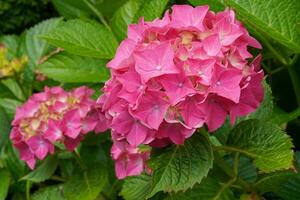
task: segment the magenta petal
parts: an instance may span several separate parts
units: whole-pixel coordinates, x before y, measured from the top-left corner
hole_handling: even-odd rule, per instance
[[[212,35],[203,40],[202,45],[203,43],[203,47],[206,52],[209,56],[216,56],[220,51],[222,46],[220,42],[219,37],[216,35]]]
[[[42,137],[36,136],[32,136],[27,142],[27,143],[31,150],[35,155],[38,159],[43,160],[45,158],[49,151],[49,147],[47,146],[52,145],[46,141],[41,138]]]
[[[128,143],[135,147],[143,143],[145,140],[147,136],[148,130],[148,128],[143,125],[138,121],[135,121],[133,125],[131,126],[131,130],[129,132],[126,136]]]

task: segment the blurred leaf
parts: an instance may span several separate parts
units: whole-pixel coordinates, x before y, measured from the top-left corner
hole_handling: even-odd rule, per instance
[[[6,146],[7,143],[9,139],[10,127],[10,122],[8,117],[4,109],[0,107],[0,151],[2,147]]]
[[[90,1],[103,15],[103,16],[107,18],[107,19],[111,19],[111,18],[116,10],[120,8],[121,6],[127,2],[127,0],[87,0]]]
[[[0,187],[0,200],[5,200],[7,195],[10,183],[10,174],[8,170],[3,168],[1,169],[0,167],[0,184],[1,182]]]
[[[14,35],[5,35],[1,37],[0,38],[0,44],[4,44],[7,49],[8,49],[7,56],[8,59],[11,60],[14,58],[18,56],[18,51],[20,40],[20,38],[18,36]]]
[[[223,4],[216,0],[215,1],[209,0],[188,0],[192,5],[196,6],[209,5],[210,9],[214,11],[222,11],[226,8],[225,7]]]
[[[48,77],[61,82],[80,82],[78,83],[85,82],[102,82],[106,81],[109,77],[109,72],[105,66],[107,61],[94,58],[84,57],[79,56],[71,54],[66,52],[62,52],[62,53],[54,55],[45,62],[38,66],[38,68],[42,73]]]
[[[185,141],[185,144],[181,146],[175,146],[162,150],[159,155],[152,155],[151,163],[150,163],[153,170],[152,186],[151,191],[147,197],[151,197],[155,194],[160,191],[173,191],[175,192],[185,190],[192,187],[197,183],[200,183],[203,178],[207,175],[213,164],[213,157],[212,148],[210,144],[208,139],[204,136],[196,133],[193,137]]]
[[[266,1],[256,0],[224,0],[225,5],[233,8],[239,14],[243,17],[242,19],[243,21],[259,31],[270,37],[274,40],[297,52],[300,52],[300,35],[297,31],[296,25],[300,20],[300,0],[270,0]]]
[[[51,0],[54,6],[60,15],[61,15],[69,19],[72,18],[81,18],[90,16],[92,13],[91,11],[85,4],[82,0]]]
[[[134,18],[133,22],[139,22],[137,21],[141,18],[139,17],[144,17],[144,20],[147,21],[151,21],[155,19],[156,18],[160,18],[164,12],[169,0],[143,0],[143,3],[135,15]]]
[[[208,178],[203,179],[201,183],[194,186],[193,188],[186,191],[173,194],[171,193],[169,197],[165,200],[203,200],[234,200],[235,198],[231,190],[227,188],[223,191],[221,191],[222,186],[218,180],[217,179],[213,179],[208,177]],[[217,195],[220,193],[219,197]]]
[[[97,23],[94,21],[76,19],[74,20],[69,20],[47,34],[42,37],[52,44],[63,48],[71,53],[82,56],[94,57],[99,58],[109,59],[113,57],[118,44],[118,43],[113,34],[102,25]]]
[[[21,179],[22,180],[28,180],[34,182],[42,182],[46,180],[52,176],[56,169],[58,164],[58,160],[57,157],[53,156],[50,156],[44,161],[41,162],[43,163],[39,166],[33,171],[28,174]]]
[[[114,15],[111,21],[111,27],[113,31],[117,37],[120,41],[124,39],[126,37],[127,33],[127,28],[130,23],[132,23],[133,19],[141,4],[141,0],[129,0],[129,1],[117,10]]]
[[[49,186],[51,187],[47,187],[40,189],[32,195],[31,199],[34,200],[64,200],[62,188],[61,186]]]
[[[285,133],[276,125],[268,122],[264,122],[259,120],[248,120],[240,123],[232,130],[227,141],[227,146],[232,147],[234,151],[240,152],[254,159],[254,162],[257,167],[264,172],[272,172],[278,170],[289,169],[293,167],[293,153],[292,149],[293,145],[289,136]]]
[[[9,118],[13,118],[13,117],[15,113],[16,107],[22,104],[22,102],[18,100],[6,98],[0,98],[0,107],[2,107],[6,112],[9,116]]]
[[[12,79],[5,79],[0,82],[7,87],[14,95],[16,97],[20,100],[23,101],[25,101],[26,98],[23,92],[21,87],[20,86],[17,82],[16,80]]]
[[[151,176],[144,174],[141,175],[132,177],[130,177],[126,178],[121,191],[120,194],[124,199],[129,200],[137,200],[146,199],[147,194],[150,192],[151,188]]]

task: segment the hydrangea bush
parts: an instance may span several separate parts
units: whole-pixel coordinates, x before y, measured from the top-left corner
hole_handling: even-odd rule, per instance
[[[228,199],[232,200],[269,199],[298,200],[300,186],[298,141],[299,137],[295,135],[299,121],[300,90],[299,71],[295,66],[299,63],[300,35],[297,30],[300,5],[297,0],[243,1],[215,1],[121,0],[111,6],[111,1],[74,1],[52,1],[59,14],[66,18],[53,18],[42,22],[27,30],[20,36],[12,35],[0,37],[0,95],[0,199],[69,200],[123,199],[127,200],[148,199],[192,199],[215,200]],[[290,81],[282,81],[286,71]],[[287,82],[294,90],[284,89]],[[92,16],[83,20],[82,16]]]

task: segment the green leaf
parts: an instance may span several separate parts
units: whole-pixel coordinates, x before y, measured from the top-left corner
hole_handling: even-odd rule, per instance
[[[254,159],[255,164],[258,168],[264,172],[272,172],[278,170],[288,169],[293,167],[293,153],[292,149],[293,145],[289,136],[282,131],[277,125],[271,123],[258,120],[248,120],[240,123],[232,130],[227,141],[227,146],[231,147],[231,150],[240,152]]]
[[[288,180],[288,182],[287,182],[281,186],[279,191],[275,192],[280,196],[285,200],[299,200],[300,198],[300,194],[299,190],[300,186],[300,176],[298,173],[298,175]]]
[[[11,174],[15,181],[19,181],[19,180],[23,175],[24,177],[24,173],[25,167],[24,162],[20,160],[16,151],[12,146],[11,143],[8,144],[5,150],[5,155],[4,153],[3,159],[7,168],[11,173]]]
[[[20,180],[28,180],[34,182],[42,182],[46,180],[52,176],[56,169],[58,164],[58,159],[54,156],[50,156],[44,161],[43,161],[41,165],[36,168],[36,169],[25,176]]]
[[[167,5],[168,4],[168,0],[144,0],[143,3],[138,11],[134,17],[134,22],[138,22],[138,21],[140,17],[144,17],[144,20],[147,21],[151,21],[155,19],[156,18],[160,18],[164,12]]]
[[[109,59],[113,57],[118,44],[118,43],[113,34],[102,25],[97,23],[94,21],[76,19],[74,20],[69,20],[47,34],[42,37],[52,44],[63,48],[67,51],[74,54],[82,56],[94,57],[99,58]]]
[[[199,134],[195,134],[191,139],[186,140],[184,145],[180,146],[174,146],[163,151],[158,155],[152,157],[151,163],[153,170],[152,188],[150,193],[147,197],[151,197],[155,194],[160,191],[173,191],[175,192],[185,190],[192,187],[197,183],[200,183],[203,178],[207,175],[213,164],[213,157],[212,148],[207,137]]]
[[[289,179],[295,175],[295,173],[289,171],[285,171],[283,172],[277,172],[263,175],[254,185],[255,188],[263,194],[263,193],[270,192],[275,192],[279,191],[283,184]]]
[[[0,107],[2,107],[6,112],[9,116],[11,118],[13,117],[15,113],[16,107],[22,104],[22,102],[18,100],[6,98],[0,98]]]
[[[146,199],[147,194],[150,192],[151,188],[151,176],[144,174],[141,175],[132,177],[130,177],[126,178],[121,191],[120,194],[124,199],[129,200],[137,200]]]
[[[274,110],[272,117],[272,122],[276,123],[276,124],[280,125],[282,124],[293,120],[300,116],[300,107],[297,108],[297,109],[289,113],[287,113],[283,111],[278,109]]]
[[[207,0],[188,0],[192,5],[197,6],[205,5],[209,5],[210,9],[214,11],[223,11],[225,8],[223,4],[217,1]]]
[[[20,100],[23,101],[25,101],[26,98],[23,92],[21,87],[20,86],[17,82],[16,80],[12,79],[5,79],[0,82],[7,87],[12,93],[16,97]]]
[[[62,188],[61,186],[50,186],[41,189],[34,193],[31,198],[33,200],[64,200]]]
[[[8,170],[6,169],[0,169],[0,184],[1,182],[0,187],[0,200],[5,200],[7,195],[10,183],[10,174]]]
[[[3,108],[0,107],[0,149],[6,145],[9,139],[10,127],[10,122],[6,113]]]
[[[71,54],[64,52],[62,52],[51,57],[46,61],[42,64],[37,67],[42,73],[48,77],[61,82],[102,82],[106,81],[109,77],[109,73],[105,66],[107,61],[94,58],[84,57],[79,56]]]
[[[107,163],[105,155],[103,151],[100,146],[94,146],[90,147],[83,145],[81,152],[81,165],[86,165],[80,167],[86,167],[83,169],[77,169],[73,175],[68,180],[64,185],[64,194],[67,200],[94,200],[99,194],[105,185],[107,181]]]
[[[300,35],[297,31],[297,24],[300,20],[300,1],[296,0],[270,0],[266,1],[256,0],[224,0],[225,5],[231,7],[236,10],[238,14],[242,16],[242,20],[257,30],[272,38],[274,40],[297,52],[300,52]]]
[[[190,189],[185,192],[181,192],[174,194],[171,193],[167,200],[201,200],[199,199],[208,200],[233,200],[235,199],[231,190],[227,188],[223,191],[221,191],[221,185],[219,181],[215,179],[211,178],[205,178],[201,183],[196,185],[191,189]]]
[[[55,18],[47,20],[46,20],[38,24],[26,31],[25,42],[26,48],[26,52],[29,58],[29,62],[34,66],[37,65],[39,59],[43,56],[47,54],[51,49],[50,45],[40,38],[39,37],[40,35],[48,33],[50,31],[56,27],[63,20],[60,18]]]
[[[88,17],[91,15],[91,11],[90,10],[85,4],[82,0],[51,0],[54,6],[60,15],[70,19],[71,18],[79,18]]]
[[[127,33],[127,28],[130,23],[132,23],[133,19],[141,4],[141,1],[139,0],[129,0],[129,1],[117,10],[114,15],[111,22],[111,27],[113,31],[117,37],[120,41],[124,39],[126,37]]]

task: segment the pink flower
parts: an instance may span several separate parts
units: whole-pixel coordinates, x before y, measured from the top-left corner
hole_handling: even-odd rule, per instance
[[[117,142],[115,143],[114,143],[111,150],[112,158],[116,161],[115,165],[115,169],[116,175],[119,179],[122,179],[128,176],[131,176],[138,175],[142,172],[147,168],[147,166],[145,162],[149,159],[150,154],[148,151],[142,152],[137,148],[132,147],[128,144],[125,142]]]
[[[112,131],[112,139],[114,143],[112,150],[113,159],[116,160],[116,170],[118,178],[123,178],[132,175],[137,175],[145,169],[144,163],[145,159],[141,154],[136,153],[141,145],[149,145],[155,147],[163,147],[172,143],[180,145],[194,133],[196,129],[205,126],[211,131],[215,131],[224,123],[227,116],[234,122],[237,117],[244,116],[256,110],[263,98],[263,89],[262,85],[263,73],[260,69],[260,55],[250,63],[248,61],[253,58],[248,47],[261,48],[259,42],[254,39],[236,18],[234,11],[227,9],[222,12],[216,13],[209,11],[209,6],[200,6],[195,8],[187,5],[176,5],[172,7],[172,12],[167,11],[162,19],[156,19],[151,22],[145,22],[142,17],[137,24],[128,25],[128,38],[121,43],[113,60],[108,63],[112,76],[110,80],[106,82],[102,96],[98,99],[99,107],[98,111],[101,121],[107,121],[107,125]]]
[[[80,87],[68,92],[59,87],[48,88],[46,87],[44,92],[38,93],[31,96],[25,104],[17,108],[15,118],[12,123],[13,126],[10,137],[15,148],[19,150],[21,159],[25,161],[32,170],[35,167],[36,159],[42,160],[49,154],[53,154],[55,149],[54,144],[56,142],[65,144],[66,148],[70,150],[74,150],[83,138],[84,134],[94,130],[99,121],[98,112],[96,112],[96,102],[90,98],[94,91],[84,87]]]

